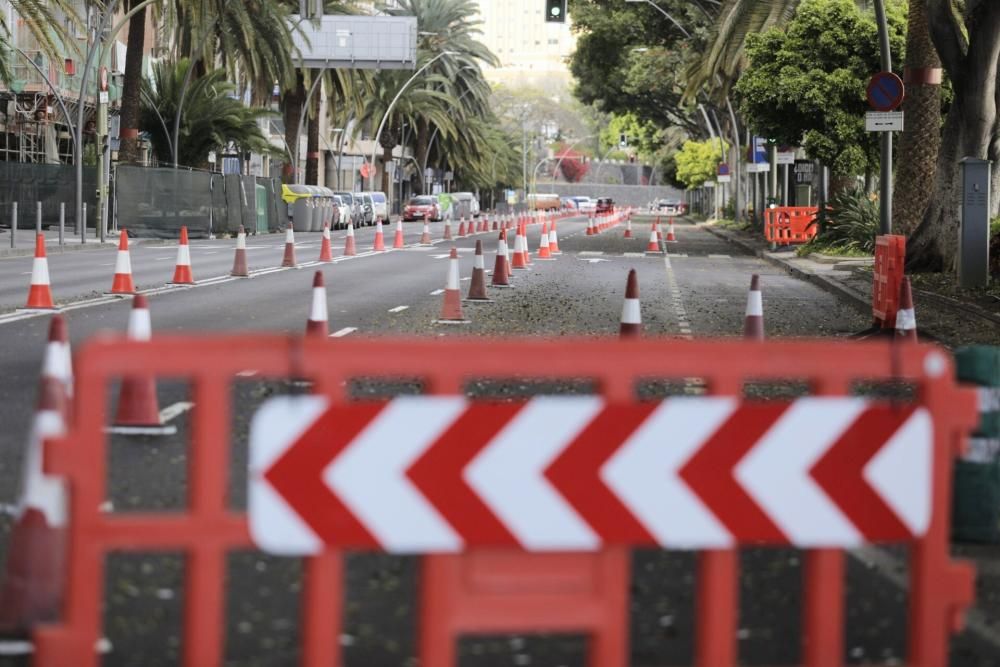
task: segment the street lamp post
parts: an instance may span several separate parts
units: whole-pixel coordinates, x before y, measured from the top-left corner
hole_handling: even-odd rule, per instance
[[[373,145],[371,163],[370,190],[374,192],[375,168],[375,162],[381,134],[394,106],[408,86],[433,63],[439,59],[447,55],[457,55],[456,51],[443,51],[432,58],[420,68],[403,84],[390,103],[379,125],[376,133],[373,138]]]

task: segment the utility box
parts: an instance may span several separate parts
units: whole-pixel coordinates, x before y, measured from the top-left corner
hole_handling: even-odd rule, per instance
[[[960,286],[966,289],[986,286],[989,280],[989,221],[991,194],[991,161],[965,157],[961,162],[962,174],[962,200],[960,212],[958,255],[958,277]]]

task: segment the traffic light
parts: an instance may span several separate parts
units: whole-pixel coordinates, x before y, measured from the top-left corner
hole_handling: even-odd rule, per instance
[[[566,15],[566,0],[545,0],[545,5],[546,9],[545,14],[545,20],[548,22],[557,22],[564,23]]]
[[[619,146],[624,149],[628,146],[628,138],[626,134],[624,133],[620,133]]]

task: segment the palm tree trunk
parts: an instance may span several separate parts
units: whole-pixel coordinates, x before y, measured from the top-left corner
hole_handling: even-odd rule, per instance
[[[318,180],[318,172],[320,151],[319,144],[320,114],[320,95],[316,91],[311,102],[312,108],[308,121],[306,162],[305,169],[305,184],[312,185],[319,185]]]
[[[126,51],[126,58],[120,114],[120,138],[119,159],[121,163],[138,162],[139,158],[138,132],[140,103],[146,8],[138,10],[130,19]],[[128,3],[130,8],[137,3],[133,2]]]
[[[285,143],[294,156],[297,150],[297,138],[299,126],[299,119],[306,94],[303,77],[301,71],[297,73],[295,89],[285,91],[282,106],[285,134]],[[292,157],[287,157],[282,174],[282,183],[291,184],[295,183],[295,178],[298,165],[292,163]]]
[[[941,61],[931,39],[926,2],[912,0],[909,5],[905,74],[906,86],[906,99],[904,108],[906,123],[897,148],[896,179],[893,200],[893,232],[907,236],[917,228],[925,213],[932,193],[930,186],[934,181],[941,142]]]
[[[382,159],[383,167],[381,185],[381,190],[384,194],[389,192],[389,185],[388,166],[392,159],[392,153],[393,147],[383,147],[383,154]]]

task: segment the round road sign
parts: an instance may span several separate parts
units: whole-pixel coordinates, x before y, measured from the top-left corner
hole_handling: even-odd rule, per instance
[[[892,72],[879,72],[872,77],[867,88],[867,99],[872,108],[881,112],[895,111],[902,103],[905,96],[905,88],[902,79]]]

